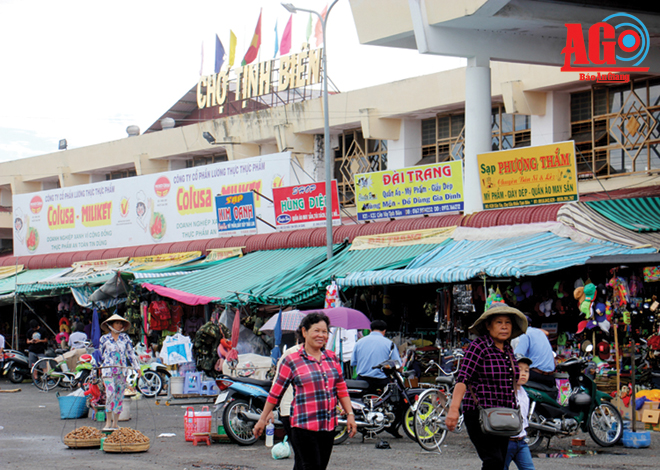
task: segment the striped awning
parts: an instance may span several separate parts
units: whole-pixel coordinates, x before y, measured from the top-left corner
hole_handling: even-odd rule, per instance
[[[660,231],[660,197],[644,197],[642,198],[636,198],[605,200],[586,202],[587,205],[604,217],[621,226],[629,230],[637,232],[655,232]]]
[[[571,266],[582,265],[592,256],[606,256],[610,255],[652,253],[657,250],[651,248],[641,249],[632,249],[625,246],[594,240],[587,242],[580,242],[548,232],[542,232],[518,237],[481,240],[459,240],[439,247],[434,250],[418,256],[406,269],[356,272],[336,281],[342,287],[399,284],[420,284],[462,282],[485,275],[491,278],[532,276],[560,270]]]

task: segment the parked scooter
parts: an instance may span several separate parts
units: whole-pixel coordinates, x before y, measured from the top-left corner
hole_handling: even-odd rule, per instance
[[[385,430],[395,431],[400,423],[405,433],[410,439],[416,440],[413,427],[414,421],[414,401],[424,390],[420,388],[406,388],[403,376],[397,369],[397,363],[392,360],[387,360],[374,367],[380,369],[390,379],[390,383],[386,386],[381,395],[369,395],[365,393],[369,387],[368,382],[360,380],[346,380],[349,392],[358,430],[364,436],[379,433]],[[335,444],[339,444],[345,441],[348,437],[346,416],[340,416],[336,430]]]
[[[216,381],[220,392],[215,402],[215,412],[221,410],[222,420],[225,431],[231,440],[242,446],[252,445],[258,440],[253,434],[253,427],[260,417],[271,387],[271,381],[240,377],[232,377],[224,376]],[[284,427],[279,419],[279,411],[277,407],[273,412],[274,419],[273,424],[277,427]]]
[[[3,354],[4,360],[3,375],[7,375],[10,381],[17,384],[22,383],[25,379],[30,377],[30,369],[28,356],[18,350],[6,349]]]
[[[584,432],[588,431],[593,440],[600,446],[607,447],[614,445],[620,440],[623,434],[623,421],[616,407],[610,403],[611,397],[607,394],[598,390],[593,380],[584,373],[588,361],[583,358],[572,358],[557,366],[557,372],[567,372],[571,388],[571,392],[566,406],[560,405],[555,398],[557,394],[557,388],[529,381],[524,387],[530,399],[529,427],[527,428],[528,444],[532,451],[540,447],[544,438],[548,437],[548,445],[552,436],[565,437],[573,435],[580,429]]]
[[[133,370],[129,370],[127,378],[127,382],[139,391],[143,396],[150,398],[157,397],[163,389],[165,382],[169,383],[171,375],[166,366],[156,361],[140,364],[141,375],[140,376]]]

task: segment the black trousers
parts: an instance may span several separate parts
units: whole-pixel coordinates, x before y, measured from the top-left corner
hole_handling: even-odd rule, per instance
[[[291,427],[291,441],[295,455],[294,470],[326,470],[331,456],[334,442],[334,431],[311,431],[295,427]]]
[[[478,410],[469,410],[464,412],[464,422],[468,432],[469,437],[482,461],[482,470],[503,470],[508,448],[509,438],[507,437],[484,434],[481,430],[481,426],[479,422],[479,414]]]
[[[293,451],[294,459],[294,470],[302,470],[302,465],[298,459],[297,454],[293,445],[292,429],[290,423],[290,416],[280,416],[280,420],[282,421],[285,432],[288,437],[288,441]]]

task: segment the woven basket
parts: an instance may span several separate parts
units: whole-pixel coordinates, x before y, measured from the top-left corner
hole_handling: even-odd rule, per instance
[[[64,438],[64,444],[71,448],[89,448],[100,447],[100,438],[92,439],[76,439]]]
[[[150,441],[143,443],[126,444],[110,443],[104,442],[103,450],[106,452],[115,453],[123,453],[140,452],[144,452],[148,450],[150,446]]]

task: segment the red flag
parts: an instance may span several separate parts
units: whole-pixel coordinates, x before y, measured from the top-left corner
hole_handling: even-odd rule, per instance
[[[318,47],[322,45],[323,43],[323,33],[322,24],[320,19],[317,19],[317,21],[315,27],[315,31],[314,35],[316,40],[316,46]],[[321,13],[321,17],[325,20],[327,13],[327,4]]]
[[[252,63],[257,57],[261,42],[261,10],[253,38],[251,42],[250,46],[247,51],[242,62],[242,66]]]
[[[280,55],[285,55],[289,53],[291,48],[292,36],[292,19],[293,15],[291,15],[287,23],[282,36],[280,47]]]

